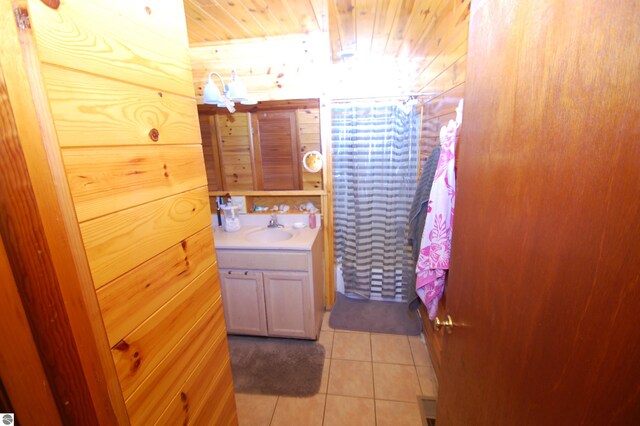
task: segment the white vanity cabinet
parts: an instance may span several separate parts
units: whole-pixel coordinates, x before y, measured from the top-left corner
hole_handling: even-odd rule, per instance
[[[273,250],[217,249],[217,254],[222,290],[224,312],[228,333],[235,334],[311,339],[317,339],[321,325],[324,308],[323,303],[324,273],[322,265],[322,238],[316,238],[311,250]]]

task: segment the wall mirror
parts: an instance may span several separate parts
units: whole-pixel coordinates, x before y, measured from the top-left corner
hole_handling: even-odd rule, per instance
[[[302,162],[305,169],[309,172],[313,173],[317,173],[322,170],[323,164],[323,155],[318,151],[310,151],[305,154]]]

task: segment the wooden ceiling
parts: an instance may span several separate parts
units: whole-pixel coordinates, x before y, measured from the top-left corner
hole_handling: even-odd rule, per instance
[[[364,97],[437,92],[459,80],[464,72],[464,58],[466,54],[470,0],[184,0],[196,95],[200,101],[208,72],[215,70],[226,77],[235,69],[253,96],[260,100],[329,97]]]
[[[192,46],[227,40],[279,36],[293,34],[306,34],[326,30],[327,12],[326,0],[184,0],[185,10],[189,35],[189,41]]]
[[[279,36],[294,34],[308,34],[318,32],[328,32],[334,61],[338,61],[344,56],[371,57],[391,57],[409,59],[424,57],[437,41],[429,39],[434,27],[446,16],[456,15],[459,20],[465,20],[469,5],[469,0],[252,0],[184,0],[190,44],[196,46],[228,40]],[[456,13],[461,9],[467,10],[464,14]],[[455,26],[457,22],[453,21],[449,24]]]

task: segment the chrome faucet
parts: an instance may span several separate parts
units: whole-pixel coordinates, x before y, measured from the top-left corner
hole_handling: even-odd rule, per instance
[[[269,228],[273,228],[284,227],[284,225],[280,224],[278,221],[277,214],[272,212],[271,217],[267,227]]]

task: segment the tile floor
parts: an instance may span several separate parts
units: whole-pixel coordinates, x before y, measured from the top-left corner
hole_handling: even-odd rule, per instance
[[[326,312],[319,341],[325,348],[325,363],[320,391],[312,397],[304,398],[264,395],[236,394],[236,401],[240,426],[274,426],[278,425],[315,426],[365,425],[370,426],[420,426],[421,422],[417,399],[418,395],[436,396],[437,384],[427,350],[419,336],[407,336],[354,332],[331,329],[328,324],[330,312]]]

